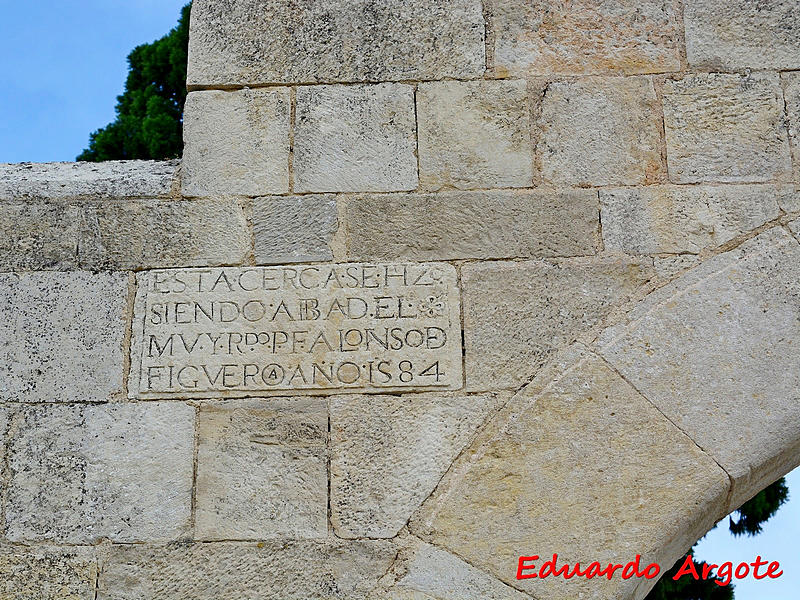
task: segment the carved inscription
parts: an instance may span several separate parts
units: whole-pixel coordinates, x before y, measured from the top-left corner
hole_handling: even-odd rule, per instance
[[[139,274],[134,316],[130,384],[133,397],[154,398],[175,395],[183,397],[233,396],[321,392],[327,390],[387,391],[414,388],[460,389],[462,381],[460,302],[455,269],[447,263],[391,264],[346,264],[263,267],[175,269],[151,271]]]

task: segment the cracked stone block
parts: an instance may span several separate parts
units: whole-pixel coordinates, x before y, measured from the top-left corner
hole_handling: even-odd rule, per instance
[[[255,252],[256,264],[279,264],[300,262],[329,261],[333,259],[331,244],[339,226],[336,199],[334,195],[285,196],[277,196],[254,199],[252,217],[255,240]]]
[[[791,161],[786,131],[783,121],[783,100],[778,74],[761,72],[746,75],[714,73],[687,75],[683,80],[666,80],[663,95],[664,119],[669,177],[675,183],[722,182],[762,182],[786,179],[791,176]]]
[[[65,272],[16,273],[0,274],[0,398],[7,401],[22,402],[101,402],[123,392],[123,347],[128,290],[128,275],[115,273]]]
[[[509,261],[465,264],[462,269],[466,382],[468,391],[482,391],[496,389],[516,389],[534,374],[556,350],[567,345],[599,323],[614,305],[625,299],[654,275],[652,261],[621,258],[577,259],[558,262],[532,261],[517,262]]]
[[[442,192],[434,194],[359,195],[348,199],[345,205],[346,253],[350,260],[436,260],[571,256],[596,254],[599,244],[599,212],[596,192],[588,190],[549,191],[531,190],[520,191],[498,190],[485,192],[480,191]]]
[[[189,44],[188,86],[248,85],[271,83],[356,82],[398,80],[432,80],[446,78],[473,78],[481,76],[485,69],[484,19],[480,0],[414,0],[336,0],[328,3],[282,0],[196,0],[192,8]]]
[[[235,91],[212,90],[191,92],[187,97],[184,113],[184,139],[182,191],[185,196],[238,195],[255,196],[286,193],[289,189],[290,88],[272,87],[263,89],[247,89]]]
[[[199,436],[196,502],[196,537],[205,540],[288,538],[323,538],[327,537],[328,486],[326,445],[328,424],[327,408],[324,400],[304,400],[242,401],[202,406],[199,413]]]
[[[183,404],[154,402],[138,404],[72,405],[44,405],[23,408],[11,431],[9,449],[9,483],[6,509],[7,539],[17,542],[53,541],[74,544],[93,544],[104,537],[116,542],[150,542],[176,539],[188,533],[191,509],[195,410]]]
[[[653,82],[645,77],[607,78],[592,78],[551,83],[547,88],[542,103],[538,125],[540,133],[536,154],[536,160],[545,182],[575,186],[640,185],[652,182],[661,174],[661,121]]]
[[[420,183],[427,188],[455,187],[460,189],[526,187],[532,186],[532,158],[530,114],[525,80],[505,81],[445,81],[420,83],[416,97],[418,114]]]
[[[31,547],[7,546],[0,545],[0,598],[7,600],[95,600],[95,582],[98,575],[98,569],[93,549],[84,547],[61,548],[44,546]]]
[[[396,535],[423,501],[433,490],[445,471],[483,423],[502,404],[503,398],[494,395],[472,396],[391,396],[344,396],[331,398],[331,522],[338,536],[349,538],[390,538]]]
[[[628,314],[628,321],[608,329],[601,337],[602,354],[633,385],[725,468],[735,482],[729,511],[796,466],[800,440],[797,424],[800,420],[800,354],[796,349],[800,328],[800,244],[781,227],[770,229],[730,251],[712,258],[647,297]]]
[[[792,152],[794,164],[794,181],[800,183],[800,73],[782,73],[782,82],[784,86],[784,94],[787,117],[790,142],[792,147]],[[795,197],[795,202],[785,210],[800,211],[800,192]]]
[[[294,171],[296,192],[397,191],[416,189],[418,183],[416,149],[416,133],[413,86],[404,84],[384,83],[373,85],[332,85],[299,87],[297,92],[296,125],[294,140]]]
[[[687,59],[691,66],[720,71],[739,70],[744,68],[781,70],[800,68],[800,14],[795,0],[771,0],[767,2],[754,2],[750,0],[729,0],[723,3],[712,0],[688,0],[684,5]]]

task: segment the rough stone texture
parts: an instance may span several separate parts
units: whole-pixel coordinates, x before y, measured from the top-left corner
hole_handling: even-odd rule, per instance
[[[471,440],[477,430],[502,403],[503,398],[492,395],[476,396],[406,396],[401,397],[385,396],[344,396],[331,398],[331,521],[337,536],[351,538],[390,538],[396,535],[423,501],[432,491],[454,459]]]
[[[669,176],[674,183],[719,182],[762,182],[788,178],[791,173],[790,155],[787,136],[783,121],[783,100],[778,75],[774,73],[753,73],[746,75],[712,73],[688,75],[680,81],[668,80],[664,85],[663,102]]]
[[[788,128],[794,164],[794,181],[800,183],[800,73],[782,73],[784,89],[784,96],[787,116],[788,118]],[[800,210],[800,194],[798,194],[798,200],[791,210]]]
[[[735,482],[731,510],[796,465],[800,441],[800,395],[800,354],[797,350],[800,320],[800,245],[782,228],[773,228],[734,250],[710,259],[671,284],[650,295],[629,314],[630,325],[620,324],[606,331],[601,338],[603,355],[644,395],[723,466]]]
[[[189,48],[188,84],[207,86],[238,84],[403,80],[480,77],[485,66],[484,22],[480,0],[417,0],[413,2],[369,0],[338,0],[328,3],[282,0],[197,0],[192,9]]]
[[[696,265],[700,260],[700,256],[693,254],[683,254],[683,255],[660,257],[654,257],[654,267],[659,277],[669,279],[681,272]]]
[[[463,189],[486,188],[530,187],[532,183],[532,168],[530,114],[527,98],[527,83],[523,80],[508,81],[478,81],[470,82],[448,81],[425,83],[419,85],[416,96],[418,116],[420,183],[427,188],[453,187]]]
[[[593,78],[551,83],[547,88],[542,104],[539,125],[541,131],[535,156],[543,178],[546,182],[582,186],[621,185],[641,185],[657,178],[661,170],[660,136],[661,124],[653,82],[648,78],[640,77],[622,78]]]
[[[86,272],[52,273],[0,274],[0,400],[21,402],[89,402],[106,401],[114,395],[122,393],[123,364],[123,345],[128,288],[128,276],[123,274],[94,274]]]
[[[800,240],[800,219],[799,219],[789,223],[788,226],[792,233],[796,236],[799,242]]]
[[[190,517],[193,467],[194,409],[180,403],[147,403],[26,407],[11,434],[9,453],[10,481],[6,508],[7,538],[12,541],[55,541],[75,544],[94,543],[105,537],[117,542],[162,541],[175,539],[187,533]]]
[[[55,269],[66,270],[77,268],[80,262],[80,248],[88,224],[86,211],[80,207],[62,204],[31,202],[0,203],[0,270],[6,271]]]
[[[289,191],[289,160],[290,92],[288,88],[272,88],[263,89],[247,89],[236,91],[199,91],[188,94],[184,111],[184,142],[182,192],[186,196],[236,195],[254,196],[284,193]]]
[[[712,0],[689,0],[684,3],[684,19],[686,31],[687,58],[691,66],[714,70],[739,70],[744,68],[763,69],[800,69],[800,16],[795,0],[771,0],[767,2],[754,2],[750,0],[730,0],[723,2]]]
[[[327,536],[328,477],[326,449],[328,422],[325,400],[280,400],[272,401],[254,400],[203,406],[199,414],[199,439],[196,496],[196,538],[205,540],[289,538],[323,538]]]
[[[171,196],[176,185],[177,173],[180,161],[135,161],[81,162],[0,164],[0,201],[17,200],[99,198],[154,198]]]
[[[585,580],[558,578],[515,580],[515,567],[519,554],[538,554],[545,560],[558,552],[559,564],[625,562],[624,558],[642,554],[642,565],[656,560],[666,568],[723,514],[729,479],[720,467],[599,358],[568,351],[555,368],[515,397],[502,417],[457,462],[411,524],[412,532],[461,556],[471,564],[538,598],[642,598],[652,582],[642,579]],[[597,523],[614,523],[609,528]]]
[[[606,250],[627,252],[637,254],[666,253],[696,253],[709,246],[718,246],[779,216],[780,212],[778,198],[781,192],[772,186],[706,186],[702,187],[654,186],[638,189],[600,190],[603,241]]]
[[[10,421],[12,416],[11,407],[4,403],[0,403],[0,498],[2,498],[6,484],[5,459],[7,440],[6,435],[10,425]],[[0,511],[0,519],[2,519],[2,511]],[[4,522],[0,520],[0,523]]]
[[[67,549],[43,547],[27,548],[0,545],[0,597],[4,600],[95,600],[95,583],[98,570],[92,549],[76,547]]]
[[[473,391],[516,388],[532,376],[557,349],[565,346],[600,322],[611,306],[627,297],[654,274],[651,262],[618,258],[580,259],[555,263],[540,261],[512,262],[492,262],[468,264],[462,268],[465,358],[467,389]]]
[[[218,600],[222,598],[273,600],[373,600],[372,589],[393,561],[396,551],[391,543],[385,541],[321,542],[299,541],[251,543],[178,544],[158,547],[118,546],[113,548],[100,579],[99,600]]]
[[[488,15],[494,42],[494,68],[500,74],[510,73],[522,75],[582,74],[616,72],[628,74],[653,73],[679,70],[680,21],[678,3],[673,0],[634,0],[612,1],[583,0],[555,3],[538,0],[488,0]]]
[[[257,264],[274,264],[333,260],[331,242],[338,228],[337,205],[335,196],[330,195],[318,196],[309,196],[271,197],[259,198],[254,201],[252,218],[255,241],[255,256]]]
[[[296,127],[294,142],[294,160],[295,192],[395,191],[415,189],[418,184],[416,150],[414,91],[411,85],[385,83],[385,84],[345,86],[340,85],[300,87],[297,92]]]
[[[443,192],[432,194],[359,195],[347,200],[345,211],[345,240],[347,257],[352,260],[429,260],[435,256],[437,260],[569,256],[596,254],[599,243],[598,201],[596,192],[588,190],[548,191],[532,190],[520,191]]]

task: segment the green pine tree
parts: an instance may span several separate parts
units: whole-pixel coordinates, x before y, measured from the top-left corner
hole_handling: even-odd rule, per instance
[[[182,118],[186,92],[186,82],[190,4],[182,8],[178,25],[163,37],[151,43],[138,46],[128,55],[129,71],[123,95],[117,97],[116,120],[90,135],[89,147],[76,158],[80,161],[101,161],[123,159],[166,159],[179,157],[182,152]]]

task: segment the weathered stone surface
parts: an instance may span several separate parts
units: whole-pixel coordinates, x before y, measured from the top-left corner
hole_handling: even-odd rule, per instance
[[[488,19],[494,39],[494,68],[501,74],[508,72],[523,75],[582,74],[616,72],[628,74],[653,73],[679,70],[680,20],[678,3],[673,0],[631,0],[615,1],[579,0],[575,2],[550,3],[539,0],[488,0]]]
[[[537,147],[536,158],[544,180],[551,183],[585,186],[616,185],[642,185],[656,178],[661,170],[660,138],[661,122],[652,80],[644,77],[594,78],[550,83],[543,99],[539,126],[541,133]]]
[[[114,273],[96,274],[85,272],[51,273],[0,274],[0,400],[21,402],[90,402],[105,401],[122,391],[123,367],[123,346],[128,289],[128,275]]]
[[[100,198],[147,198],[168,197],[173,194],[180,160],[168,161],[115,161],[101,162],[0,164],[0,201],[14,200]]]
[[[385,84],[345,86],[341,85],[300,87],[297,92],[296,127],[294,142],[294,160],[295,192],[395,191],[415,189],[418,184],[413,86],[386,82]]]
[[[217,600],[221,598],[241,598],[267,600],[373,600],[371,591],[393,561],[396,551],[389,541],[320,542],[300,541],[278,541],[258,543],[179,544],[164,546],[117,546],[113,548],[100,579],[98,600]]]
[[[674,186],[650,186],[639,189],[600,190],[602,228],[604,246],[608,250],[640,254],[663,253],[696,253],[709,246],[718,246],[735,237],[752,230],[780,216],[778,199],[782,192],[772,186],[729,186],[696,187]],[[782,195],[790,195],[787,190]]]
[[[800,219],[790,222],[788,225],[789,228],[796,237],[797,237],[798,241],[800,241]]]
[[[337,535],[341,537],[391,538],[396,535],[423,501],[433,490],[450,464],[468,443],[489,415],[501,405],[503,398],[494,395],[472,396],[344,396],[331,398],[331,520]]]
[[[9,428],[11,415],[11,408],[4,403],[0,403],[0,481],[4,487],[6,479],[5,468],[5,461],[6,445],[7,439],[6,435]],[[0,494],[2,494],[2,487],[0,487]]]
[[[6,508],[7,538],[13,541],[56,541],[76,544],[94,543],[103,537],[122,542],[173,540],[187,533],[190,518],[193,466],[194,410],[182,403],[154,403],[56,406],[50,405],[23,408],[19,423],[12,429],[9,450],[10,481]]]
[[[205,86],[237,84],[404,80],[477,77],[483,74],[485,65],[484,22],[480,0],[420,0],[410,3],[401,1],[353,0],[328,3],[282,0],[197,0],[192,9],[189,49],[188,84]]]
[[[800,73],[782,73],[782,79],[786,111],[788,119],[788,129],[794,164],[794,182],[800,182]],[[790,210],[800,210],[800,193],[795,197],[796,201]]]
[[[188,94],[184,111],[184,141],[182,189],[185,196],[236,195],[255,196],[288,192],[289,186],[289,157],[290,93],[288,88],[273,87],[265,89],[247,89],[236,91],[199,91]]]
[[[800,446],[800,433],[796,424],[800,421],[800,354],[796,349],[800,326],[800,246],[784,229],[774,227],[736,249],[708,260],[648,297],[629,314],[630,324],[619,324],[602,334],[602,354],[655,405],[722,465],[735,481],[730,510],[794,467]]]
[[[458,389],[462,386],[459,293],[454,266],[444,263],[351,264],[150,271],[139,275],[134,315],[129,396],[143,398],[244,396],[332,390],[392,391],[414,389]]]
[[[443,81],[419,84],[416,97],[418,116],[420,183],[427,188],[453,187],[463,189],[485,188],[530,187],[532,183],[532,158],[530,116],[527,97],[527,83],[523,80],[503,81]]]
[[[684,3],[684,17],[686,32],[687,57],[690,65],[713,70],[734,70],[746,68],[761,69],[800,69],[800,17],[795,0],[771,0],[767,2],[753,2],[749,0],[731,0],[721,3],[714,0],[690,0]]]
[[[202,406],[199,415],[199,439],[196,500],[196,538],[205,540],[289,538],[325,538],[327,534],[328,487],[326,450],[328,422],[325,400],[280,400],[271,401],[249,400]]]
[[[569,351],[552,370],[517,395],[499,420],[457,462],[411,524],[412,532],[462,557],[471,564],[538,598],[643,598],[652,581],[641,579],[564,579],[557,577],[519,581],[514,577],[519,554],[542,556],[537,566],[557,552],[559,564],[624,563],[641,553],[643,565],[656,560],[666,569],[723,514],[729,479],[721,468],[598,357]]]
[[[76,547],[65,549],[45,547],[27,548],[9,545],[0,547],[0,597],[4,600],[95,600],[95,584],[98,568],[91,549]]]
[[[86,226],[86,212],[79,207],[60,204],[30,202],[16,203],[0,204],[0,269],[5,271],[55,269],[62,270],[77,268],[79,264],[79,250]]]
[[[255,241],[255,256],[257,264],[274,264],[317,261],[330,261],[333,257],[331,246],[332,239],[338,228],[337,205],[335,195],[309,195],[284,197],[278,196],[255,199],[253,206],[253,225]]]
[[[431,260],[573,256],[595,254],[599,244],[599,216],[597,194],[590,190],[549,191],[531,190],[520,191],[500,190],[496,191],[445,192],[425,194],[360,195],[348,199],[345,208],[345,242],[347,258],[358,260]]]
[[[682,255],[659,257],[654,257],[654,267],[659,277],[669,279],[681,272],[696,265],[700,260],[700,256],[693,254],[682,254]]]
[[[718,182],[757,182],[777,180],[789,177],[791,173],[790,156],[786,131],[782,120],[783,102],[778,75],[773,73],[753,73],[746,75],[712,73],[689,75],[681,80],[669,80],[665,83],[663,99],[669,178],[675,183]]]
[[[492,262],[468,264],[462,268],[462,282],[464,298],[464,333],[466,381],[468,391],[516,388],[532,376],[556,350],[569,344],[579,335],[599,323],[613,305],[626,297],[654,275],[651,262],[618,258],[590,260],[582,259],[554,263],[541,261],[509,262]]]

